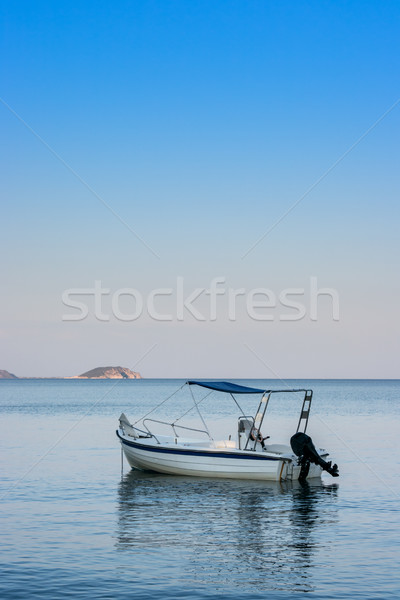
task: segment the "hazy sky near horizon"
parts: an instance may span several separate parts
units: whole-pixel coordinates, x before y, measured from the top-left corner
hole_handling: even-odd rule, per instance
[[[98,366],[121,365],[140,371],[144,377],[311,377],[398,378],[400,269],[399,203],[400,45],[400,3],[393,1],[286,2],[252,1],[132,1],[72,3],[41,1],[1,3],[1,228],[0,367],[21,376],[69,376]],[[105,290],[100,313],[110,320],[96,319],[94,299],[86,294],[74,299],[88,304],[89,315],[79,322],[62,319],[80,312],[62,303],[62,293],[70,289],[92,289],[98,280]],[[185,299],[198,288],[208,290],[217,276],[221,281],[213,315],[209,296],[203,292],[192,304],[205,319],[199,320],[180,304],[179,285]],[[275,306],[254,308],[252,318],[245,304],[252,290],[262,288],[275,295]],[[317,320],[312,320],[312,284],[335,291],[340,306],[339,320],[333,320],[333,297],[317,297]],[[281,320],[297,310],[281,304],[278,295],[289,288],[298,292],[289,298],[304,305],[305,315],[300,320]],[[112,311],[112,299],[122,315],[135,314],[138,296],[144,301],[142,313],[132,321],[118,319]],[[149,298],[155,288],[165,291],[153,299],[157,314],[172,316],[170,321],[153,319],[148,313]],[[229,289],[245,291],[236,297],[235,319],[229,317]],[[135,290],[136,296],[117,295],[123,290]],[[265,293],[252,300],[266,302]]]

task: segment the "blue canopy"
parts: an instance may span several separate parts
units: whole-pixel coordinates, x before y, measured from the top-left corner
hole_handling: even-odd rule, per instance
[[[217,391],[230,393],[235,394],[262,394],[267,390],[243,386],[228,382],[222,381],[215,382],[213,381],[198,381],[190,380],[186,382],[190,385],[196,385]]]

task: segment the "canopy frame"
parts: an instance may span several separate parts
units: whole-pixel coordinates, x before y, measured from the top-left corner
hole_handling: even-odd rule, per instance
[[[304,396],[296,433],[302,428],[305,434],[307,428],[313,392],[309,389],[300,388],[298,389],[288,389],[290,388],[276,390],[256,388],[241,385],[224,381],[214,381],[188,380],[178,389],[139,419],[133,425],[134,429],[137,423],[147,421],[151,421],[172,426],[175,435],[179,438],[174,426],[184,429],[193,429],[188,427],[178,426],[176,423],[192,410],[196,410],[205,430],[195,430],[206,434],[213,443],[214,440],[202,415],[198,406],[202,402],[214,391],[226,393],[231,397],[242,414],[242,416],[246,416],[235,396],[237,394],[261,394],[261,399],[254,417],[252,417],[253,421],[253,427],[250,431],[245,444],[244,450],[255,450],[258,442],[261,436],[261,429],[269,403],[272,394],[291,393],[303,392]],[[170,423],[168,423],[146,418],[185,386],[188,385],[193,402],[193,406],[182,415]],[[196,400],[191,386],[196,385],[210,390],[202,399]],[[144,425],[149,434],[153,435],[146,426]]]

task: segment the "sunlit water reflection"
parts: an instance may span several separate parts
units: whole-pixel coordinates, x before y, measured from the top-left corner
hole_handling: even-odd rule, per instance
[[[228,586],[257,590],[314,590],[311,569],[316,566],[316,553],[321,543],[329,545],[333,531],[332,525],[337,522],[337,485],[283,483],[193,479],[136,473],[132,471],[124,477],[119,488],[118,523],[118,540],[116,546],[120,551],[139,552],[155,549],[169,558],[176,553],[190,585],[210,585],[217,591],[222,591]]]

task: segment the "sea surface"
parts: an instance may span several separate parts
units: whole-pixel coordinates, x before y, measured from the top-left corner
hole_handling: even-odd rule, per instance
[[[115,431],[122,411],[134,422],[182,386],[181,380],[120,380],[116,381],[42,380],[0,381],[0,462],[1,496],[0,599],[116,598],[169,599],[249,598],[280,599],[398,599],[400,595],[400,476],[400,381],[349,380],[271,381],[251,380],[240,382],[262,388],[305,387],[315,390],[308,432],[316,445],[326,448],[340,469],[340,477],[335,479],[324,473],[321,481],[306,484],[184,478],[131,471],[122,457]],[[231,434],[235,439],[238,410],[229,398],[216,393],[203,401],[200,407],[213,435],[221,438]],[[272,403],[264,431],[272,440],[287,442],[296,429],[300,408],[299,399],[287,396]],[[185,386],[150,416],[170,421],[191,408],[191,398]],[[258,400],[251,396],[240,398],[245,414],[254,412]],[[185,418],[188,425],[198,423],[193,409]],[[205,396],[205,389],[197,389],[197,400]]]

